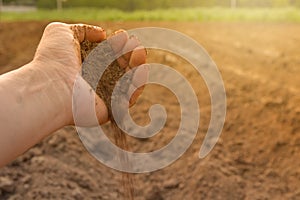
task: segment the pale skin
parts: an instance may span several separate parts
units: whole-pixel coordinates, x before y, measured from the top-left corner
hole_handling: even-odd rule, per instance
[[[46,28],[35,55],[32,61],[18,69],[7,73],[0,76],[0,153],[0,167],[5,165],[23,153],[44,138],[59,129],[67,125],[73,125],[74,123],[72,108],[72,93],[75,80],[79,81],[80,88],[81,93],[79,102],[83,102],[87,98],[94,98],[96,114],[99,123],[102,124],[108,121],[108,112],[103,100],[98,97],[95,93],[91,92],[90,87],[83,79],[80,75],[81,68],[80,47],[79,43],[86,39],[92,42],[100,42],[106,39],[106,33],[102,28],[94,26],[78,24],[74,25],[59,23],[51,23]],[[133,67],[139,66],[145,63],[146,55],[145,51],[136,38],[129,38],[125,31],[118,31],[110,41],[111,45],[116,52],[122,51],[130,49],[130,52],[118,59],[119,64],[127,70]],[[146,67],[139,67],[134,76],[131,88],[135,88],[135,82],[139,84],[145,80],[148,72]],[[80,105],[80,110],[76,111],[83,117],[79,119],[79,125],[84,126],[96,125],[85,112],[86,108]],[[143,90],[138,88],[131,98],[129,98],[131,106],[135,102],[137,98]]]

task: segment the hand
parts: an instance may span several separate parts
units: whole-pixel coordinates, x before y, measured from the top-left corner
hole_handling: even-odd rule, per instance
[[[99,27],[84,25],[71,25],[60,23],[51,23],[46,27],[33,61],[16,70],[0,75],[0,152],[3,152],[0,157],[0,167],[6,164],[50,134],[66,125],[74,124],[72,105],[74,83],[78,87],[75,110],[78,117],[75,125],[82,126],[88,126],[97,125],[97,123],[105,123],[108,119],[108,111],[103,101],[96,95],[88,84],[80,75],[81,71],[80,42],[86,39],[92,42],[100,42],[106,39],[106,34],[104,30]],[[121,31],[112,36],[108,41],[116,53],[131,51],[118,59],[119,65],[129,70],[131,68],[139,65],[145,63],[146,53],[135,38],[128,38],[127,32]],[[136,89],[135,87],[147,80],[148,69],[139,66],[134,75],[132,83],[129,87],[129,93]],[[141,89],[131,96],[130,102],[134,103],[137,97],[141,93]],[[91,107],[96,108],[96,113],[97,119],[95,120],[95,114],[88,112]],[[88,104],[90,99],[96,100],[94,105]]]
[[[95,108],[97,117],[100,124],[104,123],[108,121],[108,111],[102,99],[93,92],[91,93],[90,87],[80,75],[81,71],[80,43],[85,39],[91,42],[101,42],[107,39],[116,53],[123,54],[119,52],[129,52],[118,58],[119,65],[127,70],[145,63],[146,56],[146,52],[135,37],[129,37],[125,31],[121,30],[117,32],[110,37],[106,38],[106,33],[102,28],[89,25],[78,24],[72,25],[61,23],[51,23],[46,28],[43,35],[33,60],[34,65],[33,71],[37,69],[46,74],[49,79],[53,80],[53,87],[57,87],[54,94],[50,94],[54,98],[60,97],[61,109],[66,115],[66,124],[74,124],[72,109],[72,93],[75,79],[80,86],[79,96],[77,97],[78,109],[76,111],[79,120],[76,121],[76,125],[85,126],[91,126],[98,122],[93,121],[93,116],[88,112],[89,108],[87,100],[95,97]],[[135,72],[134,78],[130,90],[136,89],[135,83],[146,82],[148,70],[144,67],[140,67]],[[130,104],[134,103],[143,90],[140,87],[132,96],[130,100]],[[59,80],[59,84],[54,84]]]

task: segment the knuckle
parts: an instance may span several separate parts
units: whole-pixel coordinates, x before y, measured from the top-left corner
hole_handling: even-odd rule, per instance
[[[51,29],[53,29],[59,27],[65,26],[65,24],[64,23],[56,22],[52,22],[50,23],[46,26],[46,30]]]

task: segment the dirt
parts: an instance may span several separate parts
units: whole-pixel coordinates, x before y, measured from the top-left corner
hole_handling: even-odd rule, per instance
[[[113,132],[109,133],[113,135],[114,139],[116,145],[125,150],[129,150],[130,149],[127,142],[126,135],[118,126],[114,118],[113,117],[111,103],[111,99],[114,98],[121,103],[121,99],[125,97],[125,99],[129,87],[130,79],[127,84],[125,83],[120,84],[121,88],[113,95],[114,88],[119,80],[125,73],[125,69],[119,66],[117,60],[114,60],[104,71],[99,81],[98,85],[96,89],[96,93],[104,102],[108,110],[108,113]],[[129,173],[123,172],[122,175],[122,185],[124,189],[124,198],[130,200],[134,200],[134,194],[133,175]],[[81,51],[81,57],[83,64],[85,61],[85,59],[99,59],[99,57],[88,57],[92,51],[99,45],[99,43],[93,42],[89,42],[88,40],[84,40],[80,45]],[[128,158],[125,156],[117,155],[121,165],[126,166],[130,165]],[[108,48],[98,48],[97,53],[101,55],[106,55],[109,53],[105,52]],[[92,66],[83,65],[83,68],[88,68],[95,74],[94,70],[100,70],[101,65],[96,68],[91,67]],[[93,61],[96,63],[100,62],[104,59],[100,57],[100,61]],[[86,70],[88,69],[83,69],[83,74]],[[105,44],[109,46],[109,44],[104,42]],[[116,53],[111,52],[112,55]],[[84,73],[83,75],[84,79],[85,77]],[[112,51],[114,50],[110,47]]]
[[[98,85],[97,84],[96,92],[104,101],[108,109],[110,119],[113,119],[112,115],[111,104],[111,100],[113,93],[113,91],[117,83],[120,79],[125,73],[126,72],[124,68],[120,67],[117,61],[118,60],[114,60],[105,70],[102,75]],[[93,43],[85,40],[81,44],[81,53],[82,63],[86,59],[91,51],[95,48],[96,48],[99,43]],[[120,98],[124,97],[127,93],[130,84],[122,83],[120,87],[122,87],[118,88],[118,92],[114,93],[120,95],[113,98]],[[103,52],[106,49],[102,48],[98,48],[99,52],[96,53],[102,54],[100,50],[104,49]],[[83,72],[84,74],[86,70],[90,70],[86,68],[84,64],[84,66]],[[105,48],[108,49],[112,51],[113,50],[110,48]],[[113,51],[111,56],[114,56],[114,55]],[[91,59],[97,59],[97,57],[93,58]],[[129,80],[132,77],[128,77]],[[86,77],[85,76],[83,73],[83,77]],[[108,43],[105,45],[109,45]],[[90,73],[94,73],[96,72],[92,72]],[[108,56],[107,54],[104,55]],[[102,58],[99,59],[102,60]],[[101,67],[100,65],[99,68]]]
[[[268,23],[218,23],[142,22],[93,22],[107,29],[116,30],[120,28],[127,29],[148,26],[158,26],[178,30],[192,37],[206,49],[218,66],[223,77],[227,95],[227,117],[221,137],[212,152],[205,159],[199,159],[198,154],[210,121],[210,101],[206,86],[192,67],[182,59],[164,52],[148,52],[148,61],[170,65],[188,78],[198,97],[201,110],[200,126],[194,142],[181,158],[171,165],[156,172],[134,175],[135,199],[296,199],[300,199],[300,99],[299,92],[300,80],[298,76],[300,61],[300,24]],[[82,145],[73,127],[66,127],[53,134],[8,165],[0,170],[0,199],[123,199],[123,191],[119,184],[122,178],[121,173],[105,166],[92,157]],[[132,118],[139,124],[144,125],[150,122],[147,113],[150,106],[156,103],[162,104],[168,113],[166,125],[160,133],[148,139],[141,140],[130,138],[128,142],[134,152],[149,152],[163,147],[175,136],[180,120],[180,108],[174,95],[166,89],[155,85],[149,85],[131,111]],[[20,23],[0,23],[0,73],[4,73],[20,66],[31,60],[43,30],[48,22],[24,22]],[[109,124],[104,127],[108,134],[112,131]],[[23,27],[23,32],[19,31],[19,27]],[[11,41],[18,41],[13,46]]]

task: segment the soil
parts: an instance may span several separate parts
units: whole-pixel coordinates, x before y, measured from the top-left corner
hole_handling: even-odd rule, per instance
[[[121,99],[125,97],[125,99],[128,90],[130,81],[126,84],[127,83],[120,84],[122,88],[119,89],[113,97],[113,91],[116,85],[119,80],[125,73],[125,69],[120,67],[116,59],[105,69],[99,81],[98,85],[96,89],[96,93],[104,102],[108,110],[108,113],[113,132],[109,133],[113,135],[115,143],[121,148],[125,150],[129,150],[126,135],[118,126],[113,117],[111,105],[111,99],[114,98],[118,100],[121,104]],[[130,200],[134,200],[134,194],[133,175],[129,173],[124,172],[122,175],[122,185],[124,189],[124,198]],[[93,50],[100,44],[95,42],[90,42],[85,40],[80,44],[81,52],[81,59],[84,64],[85,59],[99,59],[99,57],[88,57],[92,50]],[[85,78],[84,72],[91,69],[91,73],[98,74],[93,71],[98,70],[103,66],[98,66],[98,69],[93,66],[88,66],[83,64],[83,76]],[[120,161],[121,165],[126,166],[130,165],[128,158],[124,156],[119,155],[118,158]],[[105,52],[109,48],[98,48],[97,54],[108,56],[106,55],[110,53]],[[104,59],[100,58],[100,61],[92,61],[95,63],[101,62]],[[109,45],[108,42],[104,44]],[[112,55],[116,53],[111,52]],[[88,67],[90,69],[84,69]]]
[[[279,23],[238,23],[136,22],[93,22],[106,29],[116,30],[120,28],[127,29],[149,26],[156,26],[174,29],[191,36],[205,48],[217,64],[223,77],[227,95],[227,117],[221,137],[212,152],[205,159],[199,159],[198,154],[210,121],[210,100],[207,89],[201,78],[186,61],[166,52],[148,51],[148,62],[162,63],[173,67],[188,78],[198,97],[201,110],[201,118],[199,130],[193,143],[183,156],[171,165],[155,172],[134,175],[135,199],[155,200],[162,199],[300,199],[300,93],[299,89],[300,57],[300,25]],[[5,167],[0,170],[0,199],[123,199],[123,191],[119,184],[122,178],[121,173],[105,166],[92,157],[84,148],[73,127],[65,127],[42,141]],[[141,140],[130,138],[128,142],[133,152],[149,152],[163,147],[175,136],[180,120],[180,108],[174,95],[165,88],[155,85],[149,85],[131,110],[132,117],[139,124],[144,125],[150,122],[147,113],[150,106],[156,103],[164,105],[168,114],[166,125],[160,133],[148,139]],[[7,22],[0,24],[0,74],[13,70],[31,60],[43,31],[48,22]],[[112,131],[109,124],[104,127],[108,134]]]
[[[111,100],[114,88],[119,80],[125,73],[125,69],[120,67],[116,59],[110,64],[109,64],[103,73],[99,82],[96,89],[96,93],[103,99],[108,109],[110,119],[112,119]],[[99,43],[93,43],[86,40],[81,43],[81,53],[82,63],[86,59],[91,51],[95,48],[96,48]],[[127,84],[122,82],[122,84],[119,84],[118,91],[114,94],[119,94],[113,98],[121,98],[126,96],[128,90],[131,77],[127,76],[125,76],[129,79]],[[114,57],[114,52],[109,53],[105,53],[105,51],[113,51],[110,47],[102,48],[98,48],[97,53],[97,54],[101,54],[101,53],[106,56],[110,56]],[[96,72],[92,70],[96,70],[98,69],[93,69],[90,67],[85,66],[87,65],[83,65],[83,76],[85,79],[85,72],[89,70],[91,70],[92,71],[87,73],[89,74],[96,74]],[[88,60],[100,59],[97,57],[93,58],[91,58]],[[99,65],[98,68],[104,67]],[[97,61],[93,61],[93,63],[97,63]],[[109,45],[107,42],[105,45]],[[104,58],[100,58],[101,61]],[[92,84],[94,83],[89,83]]]

